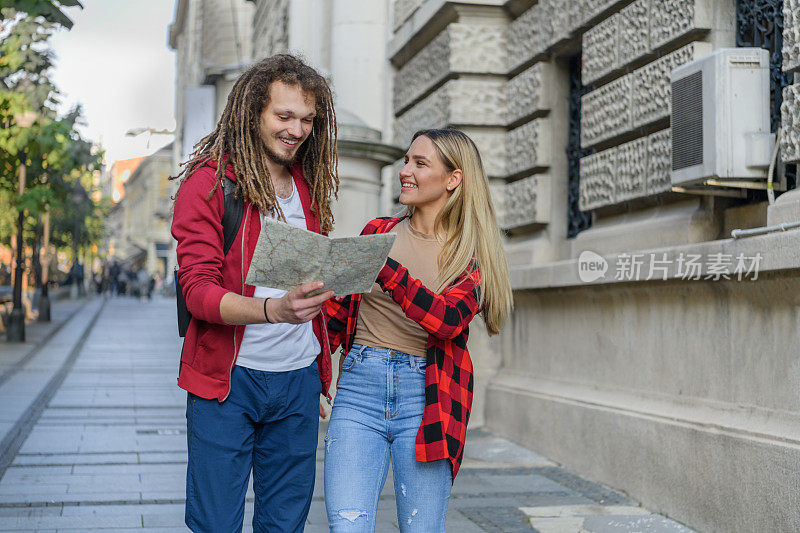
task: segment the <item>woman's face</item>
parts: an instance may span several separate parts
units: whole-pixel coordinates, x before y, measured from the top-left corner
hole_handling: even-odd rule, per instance
[[[401,193],[399,199],[401,204],[418,208],[424,208],[428,207],[441,209],[445,204],[451,192],[448,188],[453,188],[453,173],[448,171],[441,159],[435,145],[428,137],[421,135],[413,141],[405,157],[405,163],[399,174],[401,185]]]

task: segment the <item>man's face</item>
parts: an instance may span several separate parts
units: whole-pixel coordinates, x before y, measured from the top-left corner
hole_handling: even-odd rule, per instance
[[[315,114],[315,99],[313,95],[302,90],[299,86],[286,84],[280,81],[274,81],[270,86],[270,101],[262,111],[260,119],[260,133],[267,154],[274,162],[288,167],[294,162],[298,149],[311,133]]]

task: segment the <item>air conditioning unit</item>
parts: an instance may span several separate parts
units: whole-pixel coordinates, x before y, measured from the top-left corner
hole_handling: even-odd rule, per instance
[[[758,48],[729,48],[718,50],[707,56],[674,69],[671,74],[672,113],[671,118],[672,142],[671,180],[674,190],[682,192],[695,192],[699,189],[730,188],[766,188],[767,171],[775,144],[775,135],[770,133],[770,86],[769,51]]]

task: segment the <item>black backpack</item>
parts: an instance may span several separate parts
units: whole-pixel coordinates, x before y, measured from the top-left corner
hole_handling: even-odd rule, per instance
[[[222,182],[224,197],[224,210],[222,219],[223,235],[223,255],[227,254],[238,232],[244,211],[244,200],[240,195],[237,199],[235,195],[237,183],[226,176]],[[177,308],[178,330],[180,336],[185,337],[190,321],[192,317],[187,308],[186,304],[178,278],[178,269],[175,269],[174,274],[177,302]]]

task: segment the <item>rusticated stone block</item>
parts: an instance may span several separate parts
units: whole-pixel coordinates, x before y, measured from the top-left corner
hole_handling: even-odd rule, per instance
[[[395,121],[395,142],[401,145],[408,142],[414,130],[462,125],[484,125],[501,126],[505,124],[502,110],[506,108],[504,87],[505,83],[502,79],[480,78],[469,78],[465,77],[449,81],[419,102]]]
[[[450,72],[465,73],[478,73],[505,74],[507,50],[507,26],[503,24],[486,24],[456,23],[450,25],[447,30],[450,34],[449,52]]]
[[[582,97],[581,136],[581,146],[587,147],[620,134],[631,129],[632,119],[632,77],[628,75],[587,94]]]
[[[395,112],[406,107],[416,99],[428,92],[445,78],[454,74],[471,73],[486,73],[505,74],[506,42],[505,26],[499,25],[481,25],[456,23],[449,26],[396,72],[393,94],[393,107]]]
[[[546,167],[550,165],[552,138],[549,118],[538,118],[508,132],[507,173],[511,175],[527,170],[539,167]]]
[[[615,203],[615,193],[616,147],[602,152],[582,158],[580,164],[579,208],[583,211],[587,211]]]
[[[406,146],[410,143],[411,137],[415,131],[422,129],[441,128],[448,124],[448,113],[449,105],[445,91],[437,90],[418,103],[396,119],[394,126],[394,144],[401,146]]]
[[[647,168],[647,138],[643,138],[617,146],[615,182],[615,202],[621,202],[645,195]]]
[[[619,27],[620,15],[614,15],[598,24],[584,33],[582,41],[583,54],[582,59],[582,82],[587,85],[611,72],[616,68],[617,62]]]
[[[621,67],[649,53],[649,15],[651,0],[638,0],[620,11],[618,27],[619,32],[617,56],[617,66]]]
[[[670,170],[671,166],[671,130],[667,129],[655,133],[647,137],[647,169],[645,189],[647,195],[652,195],[671,190]]]
[[[570,19],[570,13],[571,5],[577,0],[539,0],[540,7],[544,12],[544,16],[548,18],[553,27],[552,35],[548,47],[552,46],[562,41],[569,39],[573,23]]]
[[[658,0],[651,3],[650,18],[650,49],[654,50],[684,36],[688,33],[697,30],[709,30],[711,26],[711,16],[713,0]]]
[[[440,89],[446,91],[449,108],[449,124],[498,125],[503,125],[505,121],[501,111],[506,108],[506,94],[504,90],[506,83],[503,79],[479,78],[461,78],[449,81]]]
[[[538,62],[509,81],[505,86],[506,102],[506,122],[511,123],[535,113],[551,109],[551,94],[553,83],[554,67],[551,63],[543,62]]]
[[[475,143],[480,153],[482,162],[487,175],[491,178],[498,178],[505,177],[508,173],[506,169],[507,159],[507,133],[501,128],[474,128],[464,127],[459,129],[463,130]]]
[[[638,127],[669,117],[671,112],[671,93],[670,74],[672,70],[679,66],[704,56],[712,52],[712,45],[708,43],[696,42],[683,47],[637,70],[632,73],[633,101],[632,109],[633,113],[632,126]]]
[[[545,4],[537,3],[530,8],[510,24],[508,32],[508,70],[513,70],[530,59],[542,53],[546,50],[554,35],[554,28],[547,16]]]
[[[450,32],[445,30],[415,55],[394,74],[393,97],[393,109],[396,113],[428,90],[446,76],[449,71]]]
[[[783,8],[784,22],[782,56],[783,54],[783,70],[788,72],[791,71],[800,71],[800,0],[784,0]]]
[[[503,196],[502,209],[499,213],[499,224],[504,229],[510,229],[536,223],[547,223],[549,218],[546,206],[549,199],[549,176],[535,175],[507,184],[505,187]]]
[[[783,162],[788,163],[800,163],[800,85],[797,84],[788,86],[783,89],[783,102],[781,106],[781,127],[782,131],[781,138],[781,157]]]

